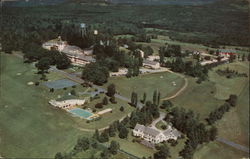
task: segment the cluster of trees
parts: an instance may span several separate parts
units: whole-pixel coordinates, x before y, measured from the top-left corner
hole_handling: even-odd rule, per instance
[[[187,111],[183,108],[179,108],[175,107],[177,108],[172,109],[170,113],[170,120],[174,127],[176,128],[183,133],[188,137],[188,139],[185,144],[185,146],[181,152],[180,150],[180,157],[181,155],[184,159],[188,159],[192,158],[194,152],[198,145],[204,143],[215,140],[217,134],[217,130],[215,127],[207,128],[206,128],[205,124],[199,121],[199,116],[195,115],[193,111]]]
[[[78,139],[76,144],[73,149],[68,153],[64,153],[64,154],[60,152],[56,153],[55,157],[53,158],[58,159],[69,159],[74,158],[74,156],[83,151],[86,151],[90,149],[95,149],[96,151],[100,151],[102,150],[99,157],[103,159],[109,159],[112,155],[116,155],[118,152],[120,148],[120,144],[119,143],[115,141],[111,141],[110,145],[107,147],[97,142],[95,138],[92,138],[82,137]],[[92,154],[91,159],[97,159],[96,155]]]
[[[218,120],[220,120],[227,111],[228,113],[231,107],[235,107],[237,102],[237,95],[231,95],[230,94],[229,99],[227,99],[225,103],[218,108],[213,111],[208,115],[210,116],[206,119],[208,123],[208,124],[212,125],[213,124]]]
[[[82,73],[82,78],[86,80],[87,81],[93,82],[94,84],[101,85],[104,83],[108,82],[109,72],[106,66],[105,68],[100,62],[94,62],[96,63],[91,63],[86,65],[83,70]]]
[[[144,125],[152,124],[151,123],[152,121],[160,116],[159,110],[158,106],[154,104],[150,101],[147,101],[144,107],[143,107],[139,110],[138,108],[136,111],[132,112],[130,118],[129,123],[129,127],[134,128],[137,122],[138,123]]]
[[[160,57],[181,57],[186,56],[186,54],[181,52],[181,46],[179,45],[169,45],[171,44],[167,45],[167,48],[166,46],[160,47],[159,52]]]
[[[173,62],[167,61],[165,64],[165,66],[171,68],[171,70],[177,72],[184,73],[193,77],[198,77],[198,78],[197,82],[200,83],[208,78],[208,68],[205,66],[200,65],[200,63],[198,62],[194,65],[192,61],[190,61],[184,62],[182,58],[179,57],[172,61]]]
[[[238,71],[234,70],[232,70],[227,67],[226,69],[222,70],[220,69],[216,70],[216,74],[217,73],[222,76],[224,76],[228,78],[239,77],[248,77],[246,73],[239,73]]]
[[[159,146],[156,146],[157,153],[156,151],[153,156],[154,156],[154,159],[165,159],[171,157],[170,154],[169,148],[168,148],[166,144],[163,144]]]

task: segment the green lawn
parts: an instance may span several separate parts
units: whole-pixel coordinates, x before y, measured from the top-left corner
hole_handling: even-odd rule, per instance
[[[216,123],[216,127],[218,128],[219,136],[226,139],[245,146],[249,146],[249,83],[248,84],[249,78],[242,77],[230,79],[217,75],[215,69],[229,67],[230,69],[234,69],[240,72],[248,72],[249,68],[249,63],[237,62],[228,64],[221,65],[209,72],[209,77],[210,81],[206,81],[201,84],[197,84],[193,78],[188,78],[189,84],[186,90],[179,96],[172,100],[175,105],[184,107],[184,108],[193,110],[195,112],[200,114],[200,118],[202,119],[206,118],[209,113],[217,107],[224,103],[224,100],[227,99],[230,94],[237,94],[239,99],[236,108],[233,108],[223,116],[223,118]],[[223,144],[217,143],[211,143],[201,147],[195,154],[195,159],[203,158],[208,159],[213,158],[217,159],[236,158],[242,158],[245,154],[240,151],[234,149]]]
[[[74,88],[63,89],[50,93],[49,89],[40,84],[39,86],[27,85],[28,82],[32,81],[34,82],[39,80],[39,78],[34,72],[35,67],[29,64],[24,64],[22,60],[14,56],[3,54],[1,54],[1,88],[0,86],[1,94],[1,101],[0,105],[1,109],[0,114],[0,152],[1,156],[10,157],[21,157],[25,158],[36,157],[54,157],[56,152],[69,152],[75,144],[78,137],[81,136],[92,136],[91,134],[80,130],[83,129],[92,129],[105,127],[112,122],[119,119],[129,113],[134,109],[124,102],[117,99],[118,104],[114,105],[108,104],[105,108],[113,108],[113,113],[104,115],[101,120],[89,123],[82,119],[75,117],[63,110],[53,108],[48,102],[51,99],[53,99],[62,94],[66,94]],[[76,92],[83,91],[87,89],[79,85],[75,88]],[[125,106],[125,112],[119,112],[120,105]],[[92,104],[88,104],[89,107],[94,106],[95,102],[99,102],[98,100],[94,100]],[[124,157],[124,154],[117,154],[114,158]],[[82,152],[83,156],[89,155],[89,152]]]
[[[188,78],[188,85],[186,89],[182,94],[171,100],[176,106],[185,107],[183,108],[192,110],[196,113],[200,114],[200,119],[205,119],[208,115],[209,113],[222,104],[223,104],[224,101],[215,98],[214,95],[216,91],[216,87],[215,87],[213,82],[209,81],[205,81],[201,83],[203,84],[198,84],[196,83],[196,79],[189,77]]]
[[[157,129],[161,130],[165,130],[161,128],[163,127],[161,126],[165,125],[168,126],[164,123],[166,122],[160,121],[157,123],[155,124],[157,125],[155,125]]]
[[[246,153],[242,152],[228,146],[221,143],[216,142],[212,142],[208,144],[206,144],[200,147],[194,155],[193,159],[242,159],[248,157]]]
[[[175,74],[174,74],[167,72],[160,72],[162,73],[158,73],[143,75],[139,75],[141,76],[131,78],[121,77],[111,77],[109,80],[108,84],[103,85],[106,89],[108,85],[112,83],[116,85],[117,92],[121,95],[130,98],[132,91],[136,92],[138,95],[138,99],[142,99],[143,93],[146,92],[147,96],[147,100],[152,100],[154,90],[158,90],[161,94],[161,98],[164,98],[173,94],[181,88],[184,84],[184,80],[180,77]],[[174,80],[177,86],[173,86],[172,83]]]
[[[33,85],[30,86],[26,84],[31,81],[38,81],[37,77],[32,70],[35,68],[29,64],[23,64],[22,60],[14,56],[1,54],[1,85],[0,90],[1,94],[0,113],[0,155],[7,157],[21,157],[25,158],[32,157],[53,157],[56,152],[60,151],[64,152],[70,150],[75,143],[78,135],[89,135],[77,129],[77,125],[71,117],[65,112],[54,108],[49,105],[46,98],[50,95],[47,90],[45,90],[41,87],[37,87]],[[17,75],[17,73],[21,73],[21,75]]]
[[[249,146],[249,95],[249,78],[242,78],[240,79],[236,78],[235,81],[234,85],[236,85],[232,91],[238,95],[238,103],[235,109],[233,109],[228,113],[226,113],[222,120],[220,120],[217,124],[217,126],[219,130],[219,135],[227,139],[235,142],[242,145],[250,147]],[[239,70],[239,71],[248,73],[248,77],[249,75],[249,69],[248,64],[250,63],[237,63],[235,64],[229,64],[229,66],[232,70],[232,68]],[[231,81],[225,80],[224,85],[228,84],[227,81],[229,82]]]
[[[119,142],[120,144],[120,148],[125,151],[136,156],[141,158],[142,157],[146,157],[151,156],[155,151],[156,153],[156,151],[141,144],[136,142],[132,142],[132,140],[134,137],[132,136],[132,132],[130,131],[127,139],[120,139],[117,134],[116,137],[114,137],[110,138],[110,141],[114,140],[115,141]]]

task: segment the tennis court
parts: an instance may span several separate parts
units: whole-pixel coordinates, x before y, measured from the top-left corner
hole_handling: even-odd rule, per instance
[[[83,109],[79,108],[74,108],[70,110],[68,110],[68,111],[76,116],[89,120],[92,120],[88,118],[93,115],[92,113]]]
[[[60,89],[70,87],[77,85],[79,84],[75,82],[67,79],[61,79],[59,80],[58,80],[46,82],[43,83],[46,87],[56,89]]]

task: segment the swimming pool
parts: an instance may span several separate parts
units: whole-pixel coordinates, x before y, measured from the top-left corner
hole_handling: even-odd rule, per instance
[[[68,111],[76,116],[89,120],[92,120],[88,118],[93,115],[92,113],[83,109],[79,108],[74,108],[70,110],[68,110]]]

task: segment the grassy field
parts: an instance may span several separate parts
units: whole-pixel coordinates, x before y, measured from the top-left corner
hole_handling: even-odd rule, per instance
[[[171,100],[176,106],[184,107],[185,109],[189,109],[194,111],[195,112],[200,114],[200,118],[203,119],[205,119],[211,111],[218,107],[219,105],[223,103],[223,101],[215,98],[214,95],[216,91],[216,87],[215,87],[213,82],[209,81],[205,81],[201,84],[197,84],[196,81],[196,79],[189,77],[188,80],[188,85],[185,91],[179,96]]]
[[[57,151],[61,151],[65,152],[72,148],[76,141],[78,135],[89,135],[77,129],[77,125],[72,118],[68,117],[65,112],[53,108],[49,105],[47,100],[48,92],[40,87],[30,86],[26,84],[29,82],[38,80],[36,75],[33,72],[34,66],[27,64],[23,64],[22,60],[14,56],[1,54],[1,85],[0,89],[1,94],[0,113],[0,153],[2,156],[15,157],[21,157],[25,158],[30,157],[53,157]],[[16,74],[21,73],[21,76]]]
[[[1,95],[1,101],[0,105],[1,109],[0,114],[0,155],[8,157],[21,157],[25,158],[36,157],[44,157],[49,158],[54,156],[56,152],[69,152],[75,144],[78,137],[81,136],[86,136],[90,137],[92,134],[80,130],[82,129],[97,128],[101,128],[129,113],[133,108],[118,100],[118,105],[112,105],[110,104],[104,107],[113,109],[113,113],[104,115],[101,120],[89,123],[77,117],[73,117],[71,114],[59,109],[54,108],[48,104],[48,100],[56,98],[60,94],[70,92],[71,88],[64,90],[57,90],[51,94],[45,86],[26,85],[31,81],[35,82],[39,80],[39,78],[35,73],[34,75],[35,69],[31,64],[23,64],[22,60],[14,56],[1,54],[1,81],[1,85],[0,89]],[[90,156],[92,151],[97,151],[99,154],[99,150],[91,150],[78,154],[82,157]],[[76,92],[87,89],[79,85],[75,88]],[[120,105],[122,105],[126,108],[124,112],[119,112]],[[126,157],[122,154],[119,154],[113,157],[115,158]],[[92,106],[100,100],[94,100],[92,104],[88,104],[87,106]]]
[[[141,76],[131,78],[121,77],[114,77],[110,78],[108,84],[103,85],[105,88],[110,84],[112,83],[116,85],[117,92],[121,95],[130,98],[132,91],[136,92],[138,95],[138,99],[142,98],[144,91],[147,95],[147,100],[152,100],[154,90],[158,90],[161,94],[161,98],[163,98],[172,95],[182,87],[184,83],[184,80],[180,77],[174,74],[167,72],[160,72],[162,73],[158,73],[143,75],[139,75]],[[174,80],[177,86],[173,86],[172,83]]]
[[[237,150],[221,143],[215,142],[211,142],[211,143],[201,146],[194,155],[193,159],[242,159],[248,157],[246,153]]]
[[[242,73],[244,72],[250,74],[248,73],[249,67],[249,63],[245,62],[237,62],[233,63],[222,65],[216,68],[209,72],[209,77],[210,81],[206,81],[201,84],[197,84],[193,78],[188,78],[189,84],[187,88],[181,95],[171,101],[176,105],[184,107],[185,108],[193,110],[195,112],[200,114],[201,119],[206,118],[209,113],[224,102],[225,98],[226,100],[230,94],[237,94],[239,99],[236,108],[232,108],[230,112],[226,113],[222,119],[216,123],[216,127],[218,128],[219,136],[226,139],[245,146],[249,146],[249,92],[249,78],[242,77],[238,78],[228,79],[225,77],[219,76],[215,71],[216,69],[221,68],[229,67],[231,69],[237,70]],[[200,148],[195,155],[195,159],[204,158],[226,159],[227,158],[240,158],[247,155],[226,145],[218,143],[211,143]]]
[[[226,113],[222,120],[220,120],[217,124],[217,126],[219,130],[219,135],[222,136],[227,139],[235,142],[242,145],[250,147],[249,146],[249,63],[237,63],[233,64],[230,64],[223,66],[226,67],[228,66],[231,69],[235,69],[239,71],[240,72],[244,72],[248,74],[248,78],[242,78],[244,77],[232,79],[233,81],[222,79],[224,81],[223,84],[229,86],[232,82],[232,86],[228,89],[229,91],[238,95],[238,102],[236,108],[231,110],[229,113]],[[233,89],[229,89],[232,88],[233,86]]]
[[[117,134],[116,137],[110,138],[110,142],[112,140],[116,141],[120,143],[121,149],[136,156],[141,158],[142,157],[147,157],[151,155],[156,151],[143,145],[136,142],[132,142],[132,140],[134,137],[133,138],[132,133],[130,130],[130,132],[127,139],[120,139]]]

